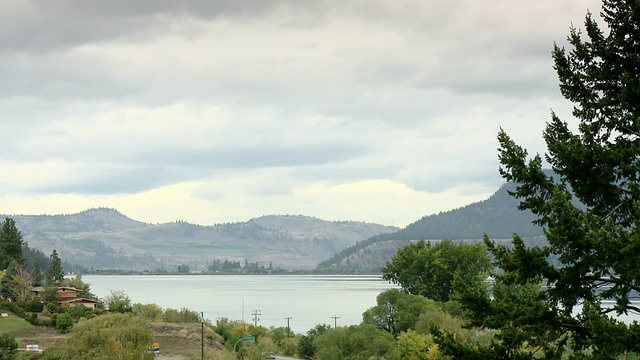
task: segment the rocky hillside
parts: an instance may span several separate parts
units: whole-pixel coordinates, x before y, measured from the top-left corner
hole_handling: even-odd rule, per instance
[[[87,210],[77,214],[59,215],[6,215],[13,218],[31,248],[40,248],[45,254],[50,254],[54,248],[64,260],[89,268],[99,269],[170,270],[181,264],[188,265],[192,271],[202,269],[215,260],[255,263],[262,266],[272,266],[290,270],[301,269],[313,269],[321,260],[374,235],[397,231],[398,228],[362,222],[331,222],[312,217],[297,215],[273,215],[260,217],[244,222],[202,226],[179,221],[165,224],[148,224],[131,219],[113,209],[100,208]]]

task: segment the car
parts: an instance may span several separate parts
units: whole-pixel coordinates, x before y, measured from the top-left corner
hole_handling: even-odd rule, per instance
[[[268,358],[270,360],[275,360],[277,359],[275,354],[271,353]]]

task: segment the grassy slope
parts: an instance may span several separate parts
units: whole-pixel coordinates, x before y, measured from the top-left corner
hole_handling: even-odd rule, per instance
[[[185,358],[199,358],[201,353],[201,324],[194,324],[152,323],[151,327],[154,334],[154,341],[161,343],[161,354],[170,354]],[[7,317],[0,317],[0,334],[8,334],[14,337],[18,343],[20,348],[24,348],[28,344],[38,344],[41,351],[62,346],[68,335],[58,333],[53,327],[35,326],[9,312]],[[205,353],[213,356],[222,351],[223,347],[220,342],[221,338],[209,328],[205,328]]]
[[[7,334],[14,337],[18,343],[20,348],[24,348],[28,344],[38,344],[41,349],[45,350],[49,348],[59,346],[63,343],[66,336],[55,331],[55,329],[50,327],[36,326],[30,324],[23,319],[16,316],[10,312],[8,312],[9,317],[0,317],[0,334]]]

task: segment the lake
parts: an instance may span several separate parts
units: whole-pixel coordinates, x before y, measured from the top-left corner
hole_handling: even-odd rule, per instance
[[[261,326],[287,327],[287,317],[291,328],[295,333],[305,333],[318,324],[323,324],[343,326],[359,324],[362,320],[362,313],[369,308],[376,305],[376,296],[383,291],[396,287],[377,276],[301,275],[125,275],[84,275],[82,280],[91,284],[91,291],[102,299],[108,295],[111,290],[122,290],[128,295],[133,303],[154,303],[164,308],[180,309],[185,307],[196,312],[203,312],[205,318],[213,322],[222,317],[254,323],[253,313],[259,312],[257,324]]]

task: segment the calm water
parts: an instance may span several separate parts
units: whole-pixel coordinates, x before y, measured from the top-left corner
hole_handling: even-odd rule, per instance
[[[130,297],[133,303],[155,303],[164,308],[180,309],[185,307],[195,311],[204,313],[204,317],[214,322],[217,318],[226,317],[233,320],[242,320],[253,323],[254,319],[251,314],[257,310],[261,313],[258,324],[266,327],[273,326],[278,327],[287,325],[286,317],[291,317],[290,322],[291,329],[297,333],[304,333],[318,324],[327,324],[333,327],[336,322],[338,326],[355,325],[361,322],[363,312],[376,304],[376,296],[381,292],[395,287],[377,276],[298,276],[204,275],[182,276],[160,275],[156,276],[84,275],[83,280],[91,284],[91,291],[102,299],[112,290],[122,290]]]

